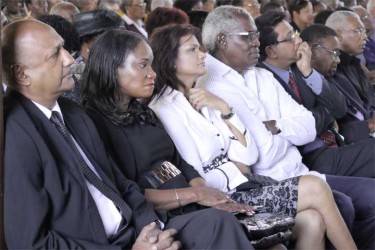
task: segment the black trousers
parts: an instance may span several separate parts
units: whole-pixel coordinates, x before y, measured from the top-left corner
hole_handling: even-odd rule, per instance
[[[182,249],[254,249],[236,218],[230,213],[220,210],[212,208],[209,208],[174,217],[167,222],[166,228],[174,228],[179,232],[175,238],[182,242]]]
[[[346,176],[352,176],[374,178],[375,176],[375,137],[370,139],[358,142],[337,148],[331,148],[325,147],[303,155],[303,162],[310,170],[314,170],[324,174]]]

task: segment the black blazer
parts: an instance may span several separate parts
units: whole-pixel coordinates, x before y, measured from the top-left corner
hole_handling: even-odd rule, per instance
[[[9,248],[25,249],[40,248],[53,248],[70,249],[75,248],[98,249],[106,249],[128,247],[133,244],[136,234],[147,224],[158,219],[151,206],[145,202],[143,195],[138,190],[138,186],[133,182],[125,178],[108,158],[101,141],[92,122],[76,103],[63,98],[58,100],[65,122],[75,139],[87,156],[104,182],[119,192],[133,210],[132,222],[126,235],[118,245],[109,245],[101,219],[94,201],[88,190],[82,173],[68,145],[51,122],[47,118],[32,102],[15,91],[9,90],[4,99],[5,125],[5,161],[4,222],[6,241]]]
[[[296,83],[298,87],[302,101],[302,105],[307,109],[312,112],[315,119],[317,133],[318,135],[325,130],[330,127],[335,120],[343,117],[346,113],[347,106],[346,105],[346,100],[342,93],[338,91],[336,87],[331,85],[323,78],[323,85],[322,92],[318,95],[314,94],[310,88],[305,82],[301,73],[295,64],[291,64],[291,70],[295,77]],[[283,81],[280,77],[263,63],[259,63],[257,66],[264,68],[272,72],[274,76],[288,93],[296,100],[296,97],[290,89],[287,83]]]

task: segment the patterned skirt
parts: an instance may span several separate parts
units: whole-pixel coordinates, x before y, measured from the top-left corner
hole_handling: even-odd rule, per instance
[[[295,216],[297,212],[298,190],[299,177],[295,177],[281,181],[274,185],[264,186],[260,188],[252,189],[245,191],[235,192],[231,194],[231,198],[238,203],[246,204],[254,206],[261,206],[263,207],[257,211],[268,212],[283,212],[291,216]]]

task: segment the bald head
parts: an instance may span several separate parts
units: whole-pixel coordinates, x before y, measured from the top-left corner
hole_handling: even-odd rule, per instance
[[[62,17],[72,23],[76,14],[77,14],[80,12],[78,8],[73,3],[67,2],[60,2],[53,6],[50,11],[49,14],[53,15],[57,15]]]

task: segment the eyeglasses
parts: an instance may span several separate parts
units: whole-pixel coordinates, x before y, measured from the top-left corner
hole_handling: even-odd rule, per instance
[[[315,44],[311,47],[314,47],[321,48],[331,53],[334,57],[335,58],[339,58],[340,54],[340,53],[339,49],[335,49],[333,50],[319,44]]]
[[[146,8],[147,3],[141,3],[137,4],[133,4],[132,6],[137,7]]]
[[[366,35],[366,29],[363,27],[358,27],[360,28],[352,29],[339,29],[342,30],[354,32],[358,34],[364,35],[365,33]]]
[[[362,16],[360,19],[364,21],[365,20],[370,20],[372,17],[372,15],[368,14],[369,15]]]
[[[233,33],[229,33],[229,35],[248,36],[247,37],[247,39],[250,41],[256,41],[254,40],[259,39],[260,33],[257,31],[248,31],[250,32],[245,32]]]
[[[287,38],[281,41],[277,41],[273,44],[277,45],[284,42],[289,42],[294,43],[296,39],[297,38],[301,35],[300,34],[298,31],[294,31],[296,32],[292,34]]]

